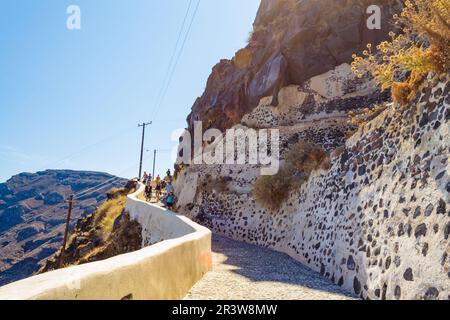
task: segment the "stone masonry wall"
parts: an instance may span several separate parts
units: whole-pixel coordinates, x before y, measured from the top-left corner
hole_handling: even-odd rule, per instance
[[[277,213],[269,212],[257,205],[251,195],[251,186],[257,175],[257,167],[202,166],[192,167],[182,173],[177,183],[180,200],[179,210],[194,218],[218,233],[237,239],[282,251],[365,299],[450,299],[450,248],[449,244],[450,222],[449,199],[449,150],[450,84],[447,79],[429,80],[416,100],[402,111],[391,107],[360,130],[346,142],[344,150],[333,158],[330,171],[315,172],[300,190],[293,192],[285,205]],[[229,177],[227,190],[205,190],[202,185],[206,172],[212,177]]]

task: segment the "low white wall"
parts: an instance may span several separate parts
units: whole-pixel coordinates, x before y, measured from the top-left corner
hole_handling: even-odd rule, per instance
[[[142,184],[139,189],[135,194],[129,196],[126,207],[131,217],[139,222],[142,226],[143,246],[161,241],[151,246],[135,252],[118,256],[102,261],[67,268],[31,277],[0,288],[0,300],[16,300],[31,299],[54,300],[71,299],[94,300],[101,299],[108,300],[131,299],[141,300],[148,299],[182,299],[191,287],[207,272],[211,269],[211,232],[207,229],[184,217],[137,199],[137,195],[142,191]]]

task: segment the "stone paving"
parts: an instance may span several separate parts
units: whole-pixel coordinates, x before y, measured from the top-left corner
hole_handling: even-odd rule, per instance
[[[209,273],[192,288],[185,299],[190,300],[212,299],[217,300],[340,300],[354,299],[350,294],[317,273],[305,267],[287,255],[276,251],[232,240],[218,235],[214,235],[212,244],[213,252],[213,270]]]

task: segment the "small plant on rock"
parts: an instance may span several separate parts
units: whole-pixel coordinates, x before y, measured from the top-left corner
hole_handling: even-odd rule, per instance
[[[322,169],[322,167],[326,162],[328,158],[328,154],[319,146],[315,144],[307,142],[299,142],[290,148],[286,155],[286,161],[290,163],[298,172],[303,172],[308,174],[315,170]]]
[[[288,199],[290,192],[301,187],[308,179],[312,171],[323,169],[328,169],[330,164],[328,154],[318,145],[306,142],[301,142],[292,146],[286,154],[286,161],[277,174],[273,176],[260,176],[253,186],[253,195],[256,201],[262,206],[270,210],[275,211],[279,210],[284,202]]]
[[[273,176],[260,176],[256,181],[253,186],[252,194],[258,204],[270,210],[275,211],[279,210],[288,197],[291,190],[294,171],[293,167],[288,165],[280,168],[279,172]]]
[[[210,174],[206,174],[202,179],[200,183],[201,186],[203,191],[207,191],[209,193],[213,192],[221,193],[229,190],[229,184],[232,179],[230,177],[218,176],[214,177]]]

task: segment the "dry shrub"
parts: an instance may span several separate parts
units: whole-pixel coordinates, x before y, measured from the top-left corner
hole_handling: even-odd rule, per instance
[[[448,65],[449,61],[450,41],[450,5],[448,0],[415,0],[413,1],[407,0],[403,11],[399,17],[394,17],[404,28],[405,33],[416,34],[426,39],[434,50],[430,60],[434,60],[437,64],[438,68],[442,67],[441,63]],[[444,72],[445,68],[440,70]]]
[[[253,196],[257,203],[266,208],[270,210],[275,211],[279,210],[282,205],[287,199],[289,195],[292,185],[293,174],[294,174],[292,166],[283,166],[276,175],[272,176],[260,176],[256,181],[253,186],[252,192]]]
[[[290,163],[297,171],[309,173],[315,170],[321,169],[326,162],[328,158],[328,154],[319,146],[315,144],[307,142],[299,142],[291,147],[286,156],[286,161]]]
[[[224,192],[229,190],[229,183],[232,179],[229,177],[225,177],[221,176],[215,177],[209,174],[206,174],[202,179],[202,180],[200,184],[202,186],[202,190],[207,192],[210,193],[214,191],[219,193]]]
[[[450,8],[448,0],[419,0],[411,1],[407,0],[401,15],[394,15],[394,21],[402,30],[401,34],[390,33],[391,40],[380,43],[377,47],[377,52],[372,52],[372,45],[368,43],[367,48],[363,53],[363,57],[353,56],[352,70],[361,78],[367,73],[373,77],[382,90],[392,88],[392,97],[394,101],[402,105],[406,105],[414,97],[421,82],[425,75],[432,71],[438,74],[447,72],[450,64]],[[406,80],[402,82],[397,81],[398,75],[406,75]]]
[[[412,92],[411,88],[408,83],[402,82],[397,82],[392,85],[391,95],[392,94],[393,101],[397,102],[402,105],[406,105],[409,101],[409,96],[410,96]]]
[[[105,202],[101,205],[100,205],[95,214],[94,220],[94,224],[97,231],[98,236],[103,239],[107,239],[112,232],[114,223],[124,210],[127,198],[127,195],[118,195],[118,196]]]
[[[291,191],[300,188],[309,178],[312,171],[322,169],[328,169],[330,166],[330,160],[328,155],[320,146],[306,142],[300,142],[291,147],[286,156],[286,163],[282,166],[277,174],[273,176],[260,176],[253,186],[252,194],[258,204],[272,211],[276,211],[280,209],[282,205],[288,198]]]

